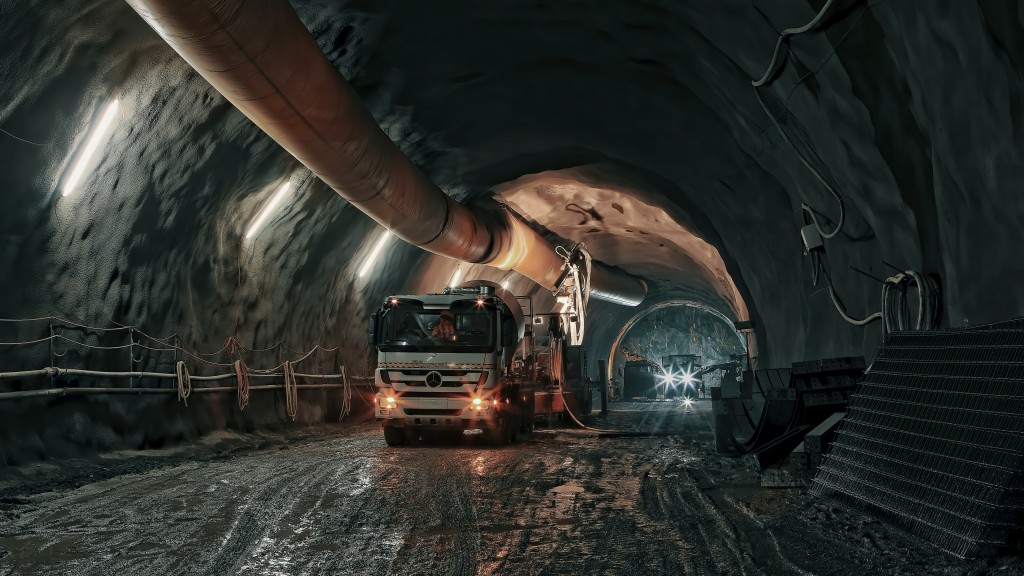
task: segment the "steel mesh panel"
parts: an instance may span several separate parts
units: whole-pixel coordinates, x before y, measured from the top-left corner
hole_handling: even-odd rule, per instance
[[[848,413],[810,488],[813,495],[842,502],[915,534],[962,558],[1007,546],[1012,534],[1020,532],[1024,500],[1020,479],[1024,478],[1024,328],[1024,320],[968,330],[894,333],[886,336],[871,367],[851,398]]]

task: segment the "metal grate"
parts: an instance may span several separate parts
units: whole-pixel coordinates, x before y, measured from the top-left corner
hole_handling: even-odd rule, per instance
[[[958,557],[978,556],[1008,546],[1019,536],[1024,501],[1020,480],[1024,479],[1024,328],[1023,321],[1013,321],[988,327],[954,331],[900,332],[886,336],[869,371],[852,397],[847,416],[812,485],[811,494],[846,503],[922,537]]]

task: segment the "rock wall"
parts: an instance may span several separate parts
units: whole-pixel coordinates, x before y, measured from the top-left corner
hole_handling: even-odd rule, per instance
[[[223,100],[119,0],[33,1],[0,6],[0,155],[0,317],[68,316],[91,325],[138,324],[151,334],[179,334],[188,347],[216,351],[231,334],[250,349],[286,342],[292,350],[339,346],[352,372],[365,372],[368,358],[362,330],[366,310],[385,294],[411,286],[427,261],[419,250],[394,244],[366,279],[355,274],[379,228],[318,182]],[[510,3],[295,0],[296,8],[332,61],[348,76],[387,132],[433,180],[460,198],[475,198],[527,174],[569,169],[605,176],[608,183],[644,180],[631,191],[672,215],[718,251],[755,324],[762,366],[778,366],[802,359],[873,353],[881,326],[853,327],[840,320],[822,285],[811,286],[809,262],[800,252],[801,203],[809,203],[829,228],[838,218],[839,206],[780,136],[755,98],[749,79],[763,74],[779,29],[805,24],[824,1],[678,1]],[[849,270],[851,265],[882,277],[892,273],[881,261],[940,275],[947,324],[982,323],[1024,314],[1021,218],[1024,214],[1024,3],[998,0],[845,1],[824,22],[824,28],[789,40],[780,73],[760,93],[796,146],[842,196],[847,214],[843,232],[826,244],[835,285],[853,316],[880,309],[880,285]],[[244,422],[211,399],[184,415],[167,399],[118,399],[108,411],[140,412],[114,427],[98,401],[76,401],[81,419],[34,401],[0,407],[49,447],[63,437],[72,446],[140,444],[136,423],[165,418],[169,440],[212,427],[269,425],[281,419],[269,400]],[[59,185],[95,114],[113,93],[123,98],[118,123],[100,161],[75,194],[62,198]],[[243,233],[282,179],[291,177],[293,191],[259,235],[246,242]],[[0,363],[6,372],[48,365],[48,349],[4,346]],[[39,326],[2,324],[3,342],[45,337]],[[126,359],[109,350],[81,361],[93,368],[123,366]],[[640,310],[599,309],[601,321],[621,325]],[[78,431],[49,436],[54,418],[56,413]],[[3,391],[48,385],[41,381],[3,380]],[[580,215],[568,207],[548,218],[574,220]],[[677,293],[699,294],[694,286],[679,285]],[[140,367],[165,360],[145,357]],[[325,395],[322,415],[333,413]]]

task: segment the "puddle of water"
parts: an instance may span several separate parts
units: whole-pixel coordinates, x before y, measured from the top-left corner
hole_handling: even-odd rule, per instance
[[[581,495],[585,493],[585,488],[573,481],[567,483],[553,488],[548,491],[553,497],[551,515],[547,522],[565,530],[574,524],[577,508],[577,500]]]
[[[551,492],[562,494],[576,494],[580,493],[585,492],[585,488],[579,485],[574,482],[570,481],[570,482],[556,487],[549,490]]]

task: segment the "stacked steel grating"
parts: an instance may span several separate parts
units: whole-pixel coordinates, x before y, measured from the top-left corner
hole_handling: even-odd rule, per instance
[[[1019,545],[1024,506],[1021,481],[1024,470],[1024,330],[1009,323],[998,326],[958,331],[900,332],[887,335],[865,379],[853,395],[847,416],[811,486],[811,494],[843,502],[919,536],[963,559]]]

